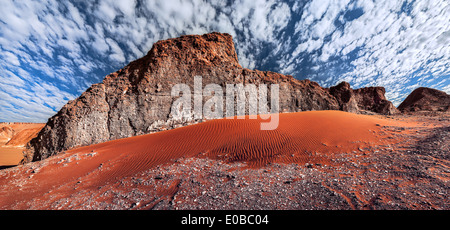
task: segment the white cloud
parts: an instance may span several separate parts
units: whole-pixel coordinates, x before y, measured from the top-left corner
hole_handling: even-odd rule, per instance
[[[116,41],[112,40],[114,39],[107,38],[106,41],[110,48],[110,53],[111,51],[110,57],[111,59],[121,63],[125,61],[125,59],[124,54],[122,50]]]
[[[442,91],[447,92],[445,93],[450,94],[450,84],[448,84],[442,88]]]
[[[448,81],[438,80],[450,75],[450,23],[450,9],[448,1],[442,0],[393,1],[385,0],[339,0],[284,1],[268,0],[240,0],[229,2],[218,0],[166,0],[162,1],[144,0],[139,2],[135,0],[61,1],[52,0],[40,1],[26,0],[22,1],[2,0],[0,11],[0,45],[1,49],[0,72],[1,93],[5,94],[3,87],[10,87],[6,94],[21,93],[21,98],[8,97],[7,101],[14,104],[5,107],[7,112],[0,112],[0,120],[15,113],[17,118],[29,112],[13,107],[35,97],[34,105],[40,108],[40,116],[54,109],[102,78],[93,73],[115,71],[129,62],[146,54],[155,41],[187,34],[201,34],[213,31],[230,33],[236,42],[236,48],[241,65],[248,68],[258,68],[265,65],[275,66],[273,70],[293,75],[310,71],[312,75],[295,77],[306,77],[330,85],[342,80],[348,81],[355,87],[374,85],[386,86],[389,98],[396,101],[405,96],[403,92],[405,85],[428,84],[448,90]],[[348,11],[360,9],[363,14],[353,20],[348,20]],[[405,3],[412,8],[409,13],[401,10]],[[0,105],[3,109],[5,102],[1,101]],[[269,53],[262,58],[262,52]],[[45,90],[38,87],[41,83]]]
[[[12,72],[7,70],[3,70],[1,74],[0,83],[2,83],[6,85],[15,86],[23,86],[25,83],[25,81]]]
[[[112,22],[116,17],[117,15],[117,11],[106,1],[101,1],[97,11],[99,18],[103,18],[107,20],[108,22]]]
[[[111,1],[126,17],[133,17],[135,14],[136,2],[137,4],[136,0],[124,0],[118,1],[112,0],[114,1]]]
[[[286,3],[278,3],[274,1],[264,1],[243,0],[234,2],[233,9],[235,9],[230,15],[234,25],[248,33],[246,35],[249,39],[250,37],[257,41],[275,42],[274,38],[277,33],[287,25],[291,16],[291,11]]]
[[[8,62],[10,62],[8,63],[15,66],[19,66],[20,64],[20,62],[17,56],[10,52],[2,52],[1,56],[2,55],[3,57],[2,58]]]
[[[345,80],[350,82],[353,87],[362,87],[370,85],[386,86],[388,92],[402,92],[405,85],[421,76],[422,72],[431,70],[435,76],[444,76],[449,73],[450,46],[443,44],[449,44],[450,24],[450,9],[449,2],[440,0],[428,1],[414,1],[411,5],[411,10],[410,14],[402,10],[403,1],[382,1],[363,0],[354,2],[346,1],[313,1],[306,3],[301,20],[296,23],[295,29],[300,41],[290,57],[285,60],[286,64],[280,69],[284,72],[292,69],[291,64],[296,62],[298,55],[320,51],[318,59],[310,58],[323,66],[333,57],[341,58],[358,49],[357,57],[350,62],[352,68],[341,76],[337,76],[330,84],[335,84],[339,81]],[[351,21],[344,21],[344,14],[349,10],[362,9],[363,15]],[[401,93],[389,93],[390,100],[398,101],[406,96]],[[336,28],[335,20],[344,24],[342,28]],[[331,41],[322,40],[330,35]]]

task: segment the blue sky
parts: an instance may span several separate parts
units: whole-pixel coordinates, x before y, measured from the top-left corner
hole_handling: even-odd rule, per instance
[[[167,0],[158,1],[132,0],[61,1],[55,0],[23,1],[0,0],[0,121],[45,122],[69,100],[76,98],[92,84],[100,82],[106,75],[123,67],[131,61],[144,56],[156,41],[188,34],[202,34],[215,31],[233,34],[240,63],[247,68],[273,71],[292,75],[298,79],[312,79],[327,88],[344,80],[350,82],[353,88],[369,86],[382,86],[386,88],[388,98],[397,105],[413,90],[420,86],[436,88],[450,93],[450,2],[446,0],[399,1],[391,0],[356,0],[266,1],[244,0],[237,1]]]

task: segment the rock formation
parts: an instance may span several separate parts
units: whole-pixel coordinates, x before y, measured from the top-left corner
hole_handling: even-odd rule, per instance
[[[345,82],[342,82],[336,86],[329,88],[330,94],[334,96],[338,102],[340,106],[340,110],[356,113],[372,113],[372,112],[381,114],[390,115],[399,113],[396,107],[391,102],[386,99],[385,94],[385,87],[369,87],[357,89],[355,90],[351,88],[349,83]]]
[[[398,109],[403,112],[431,111],[448,112],[450,111],[450,95],[442,91],[437,90],[431,88],[421,87],[416,89],[399,105]]]
[[[1,127],[0,128],[0,141],[4,141],[5,143],[10,140],[13,136],[14,135],[14,131],[11,127],[5,126]]]
[[[44,124],[34,123],[22,123],[18,122],[12,123],[0,123],[0,146],[11,147],[24,147],[31,139],[35,137],[38,133],[44,126]]]
[[[172,85],[183,83],[193,89],[195,76],[202,76],[203,86],[213,83],[223,86],[227,84],[279,84],[280,112],[292,112],[312,110],[342,110],[356,112],[366,110],[382,113],[390,114],[392,109],[384,96],[384,89],[374,88],[355,90],[335,88],[328,90],[309,80],[297,80],[292,77],[272,72],[245,69],[240,66],[231,36],[227,34],[215,33],[187,36],[156,42],[146,56],[132,62],[124,68],[105,77],[102,83],[93,85],[77,99],[70,101],[55,115],[49,119],[46,125],[35,139],[30,141],[24,154],[23,163],[40,160],[74,147],[89,145],[116,139],[149,133],[163,129],[185,125],[171,119],[171,106],[176,98],[171,96]],[[351,93],[347,101],[347,93]]]

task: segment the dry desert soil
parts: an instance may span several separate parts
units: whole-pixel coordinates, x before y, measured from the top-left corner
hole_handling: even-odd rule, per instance
[[[10,167],[19,164],[23,157],[22,153],[25,149],[26,144],[33,138],[36,136],[39,131],[43,128],[45,124],[33,123],[0,123],[0,168]]]
[[[311,111],[280,114],[280,122],[277,130],[265,131],[260,130],[261,119],[226,119],[206,121],[195,125],[73,149],[41,161],[0,170],[0,209],[154,209],[158,210],[191,209],[343,209],[449,209],[450,163],[449,147],[450,139],[450,116],[444,113],[440,114],[397,115],[389,116],[356,114],[339,111]]]

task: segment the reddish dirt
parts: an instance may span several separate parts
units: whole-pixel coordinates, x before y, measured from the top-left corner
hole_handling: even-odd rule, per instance
[[[216,120],[162,132],[107,142],[71,150],[48,159],[0,171],[0,209],[7,209],[417,209],[448,209],[449,168],[448,155],[448,147],[445,141],[439,147],[444,153],[429,154],[435,146],[429,144],[448,136],[433,137],[443,132],[435,131],[450,126],[448,116],[441,118],[397,116],[393,117],[359,115],[336,111],[314,111],[308,112],[280,114],[280,123],[278,129],[271,131],[260,131],[260,120],[238,119]]]

